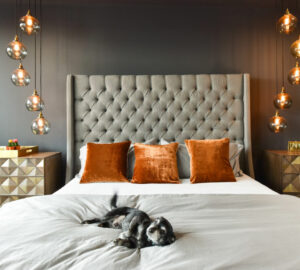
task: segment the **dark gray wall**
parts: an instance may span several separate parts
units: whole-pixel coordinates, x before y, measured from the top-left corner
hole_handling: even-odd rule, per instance
[[[46,136],[35,136],[31,133],[30,124],[37,114],[26,111],[24,104],[25,98],[33,92],[33,84],[25,88],[14,87],[10,81],[10,74],[18,65],[6,56],[5,50],[7,43],[14,37],[14,4],[4,0],[0,6],[0,144],[5,145],[8,138],[18,137],[23,145],[39,145],[42,150],[66,152],[65,78],[68,73],[81,74],[163,74],[206,73],[240,73],[247,72],[251,74],[252,122],[252,132],[255,168],[258,180],[262,180],[261,173],[263,168],[262,151],[266,149],[285,149],[289,140],[299,139],[300,123],[299,119],[300,107],[300,88],[286,85],[293,98],[293,108],[283,113],[288,122],[288,128],[284,133],[277,135],[270,133],[267,128],[268,118],[274,114],[272,102],[276,90],[275,69],[275,22],[281,13],[278,1],[119,1],[112,3],[108,1],[57,1],[43,0],[43,63],[44,99],[46,104],[45,115],[52,125],[51,133]],[[288,46],[298,36],[295,32],[292,36],[285,36],[285,75],[295,62],[288,52]],[[23,63],[33,76],[33,38],[24,37],[24,41],[28,46],[30,55]],[[290,10],[300,17],[295,1],[289,1]],[[281,45],[279,41],[278,48],[278,58],[279,64]],[[22,13],[27,11],[23,0]],[[277,72],[280,79],[280,64]]]

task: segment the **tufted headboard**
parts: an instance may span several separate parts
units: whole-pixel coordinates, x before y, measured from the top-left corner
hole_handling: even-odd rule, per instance
[[[241,166],[244,171],[254,177],[251,148],[249,74],[234,74],[214,75],[201,74],[197,75],[107,75],[67,75],[67,169],[66,180],[70,181],[80,169],[79,154],[80,147],[88,142],[114,142],[128,140],[135,142],[142,142],[151,138],[163,139],[184,143],[184,139],[204,139],[229,137],[232,142],[237,142],[244,145],[244,152],[241,156]]]

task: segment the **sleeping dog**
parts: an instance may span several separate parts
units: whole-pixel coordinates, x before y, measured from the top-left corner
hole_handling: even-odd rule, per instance
[[[160,217],[153,220],[144,212],[135,208],[123,207],[117,207],[117,193],[111,199],[110,203],[112,210],[107,213],[102,219],[95,218],[95,219],[82,221],[82,224],[86,224],[99,223],[99,227],[120,229],[123,231],[114,242],[115,245],[120,246],[124,246],[128,248],[142,248],[150,246],[163,246],[168,245],[174,242],[176,238],[171,225],[164,217]]]

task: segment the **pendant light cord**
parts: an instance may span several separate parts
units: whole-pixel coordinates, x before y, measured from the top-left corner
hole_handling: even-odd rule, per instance
[[[285,82],[284,75],[284,39],[282,35],[282,86],[284,87]]]
[[[34,87],[36,91],[37,85],[37,71],[36,73],[37,65],[37,51],[36,46],[37,48],[37,44],[36,33],[34,36],[34,53],[35,51],[34,55],[35,59],[34,57],[34,72],[35,76]],[[36,0],[35,1],[35,17],[36,15]]]
[[[42,36],[43,30],[41,26],[40,33],[40,97],[42,100]],[[42,6],[42,1],[40,0],[40,7],[39,5],[40,13],[40,23],[42,26],[42,9],[41,4]]]
[[[16,36],[18,33],[18,4],[17,0],[15,0],[15,26]]]

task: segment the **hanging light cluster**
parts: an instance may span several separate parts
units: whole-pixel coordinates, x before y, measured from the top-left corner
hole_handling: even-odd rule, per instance
[[[9,43],[6,50],[7,54],[11,59],[19,61],[19,65],[17,69],[12,73],[11,78],[12,82],[15,86],[19,86],[23,87],[29,85],[31,81],[31,78],[28,72],[23,68],[22,60],[27,56],[28,52],[26,47],[20,40],[18,34],[18,27],[23,31],[20,33],[23,33],[29,36],[34,34],[35,42],[35,62],[34,66],[35,78],[35,84],[33,94],[27,98],[25,105],[28,111],[40,111],[38,117],[32,122],[31,127],[33,134],[38,135],[42,135],[47,134],[50,130],[50,125],[48,121],[43,117],[42,111],[44,108],[44,103],[41,97],[36,89],[36,83],[37,79],[36,72],[36,35],[41,29],[39,20],[31,15],[30,8],[28,10],[25,16],[21,17],[19,21],[19,26],[17,22],[18,12],[17,0],[16,1],[16,34],[14,40]],[[41,49],[42,45],[41,43],[42,39],[40,33],[40,92],[42,92],[42,75],[41,71],[42,57]],[[40,9],[40,17],[41,15],[41,0],[40,1],[39,5]],[[35,1],[35,12],[36,10],[36,0]],[[29,0],[29,8],[30,6],[30,0]]]
[[[287,127],[287,123],[286,119],[279,114],[279,110],[289,109],[292,104],[292,99],[290,95],[286,91],[284,84],[284,55],[283,57],[284,49],[284,41],[282,38],[282,85],[281,92],[276,95],[274,99],[274,105],[277,109],[275,115],[269,119],[269,127],[272,132],[277,133],[281,132]],[[297,18],[289,12],[288,8],[284,15],[278,20],[277,27],[278,31],[283,34],[289,34],[294,31],[297,25]],[[295,67],[289,71],[288,77],[288,81],[293,85],[300,84],[300,69],[297,61]],[[291,54],[297,59],[300,58],[300,35],[298,40],[297,40],[291,45],[290,50]],[[277,60],[276,62],[276,75],[277,73]],[[277,58],[277,50],[276,52],[276,60]],[[276,39],[276,45],[277,43],[277,37]]]

